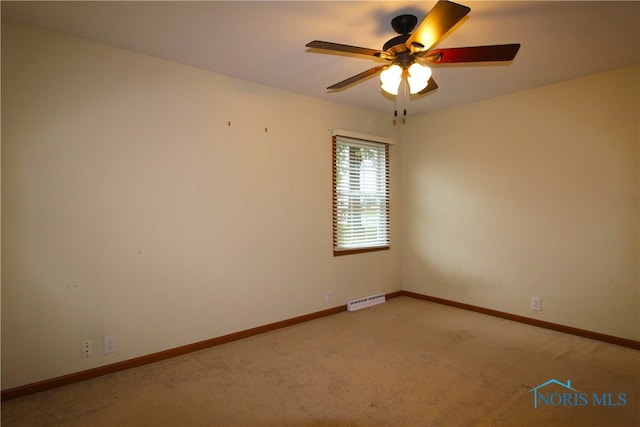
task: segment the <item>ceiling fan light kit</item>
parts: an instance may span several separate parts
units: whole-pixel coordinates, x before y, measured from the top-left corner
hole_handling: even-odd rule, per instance
[[[414,94],[418,93],[427,87],[431,74],[431,70],[428,66],[415,62],[405,69],[396,64],[390,65],[380,73],[381,87],[384,91],[392,95],[398,95],[400,83],[404,77],[408,81],[410,94]]]
[[[380,72],[381,89],[392,95],[397,96],[403,80],[408,84],[410,94],[419,96],[434,91],[438,87],[431,75],[431,68],[424,64],[491,62],[510,61],[514,59],[521,44],[512,44],[433,49],[446,33],[470,12],[469,7],[445,0],[439,0],[416,28],[418,20],[414,15],[399,15],[391,21],[392,28],[401,35],[392,38],[385,43],[382,50],[378,50],[316,40],[309,43],[305,47],[367,56],[388,61],[390,64],[377,66],[328,87],[327,90],[338,90],[359,82]]]

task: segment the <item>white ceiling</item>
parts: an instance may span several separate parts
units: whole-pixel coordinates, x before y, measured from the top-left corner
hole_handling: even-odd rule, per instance
[[[390,114],[394,111],[394,101],[380,90],[378,79],[372,78],[337,92],[328,93],[325,87],[383,63],[370,58],[309,52],[305,46],[309,41],[320,40],[376,49],[396,35],[390,27],[390,20],[399,14],[412,13],[421,21],[436,1],[294,1],[276,2],[272,1],[120,2],[2,2],[2,16],[127,49],[198,67],[241,79],[357,108]],[[521,43],[522,47],[513,62],[505,65],[433,65],[433,77],[439,86],[437,90],[407,103],[408,114],[423,113],[595,73],[640,63],[640,1],[582,1],[498,1],[494,2],[459,0],[472,10],[437,46],[452,47],[510,43]]]

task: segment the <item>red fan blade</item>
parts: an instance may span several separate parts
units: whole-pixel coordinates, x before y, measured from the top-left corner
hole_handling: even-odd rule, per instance
[[[383,52],[379,50],[372,49],[353,46],[329,42],[315,40],[307,44],[306,43],[306,47],[318,49],[330,50],[334,51],[350,53],[368,56],[374,56],[379,57]]]
[[[381,65],[376,67],[375,67],[353,76],[349,78],[335,84],[327,88],[329,90],[342,88],[357,82],[375,74],[383,68],[388,65]]]
[[[470,8],[462,5],[444,0],[440,0],[427,15],[408,39],[405,44],[409,49],[413,48],[417,50],[428,50],[434,45],[457,23],[470,12]]]
[[[418,95],[422,95],[432,91],[438,88],[438,86],[431,76],[430,76],[427,87],[418,93]]]
[[[448,48],[431,50],[426,55],[426,59],[431,62],[438,63],[454,63],[477,62],[500,61],[509,61],[515,58],[521,44],[505,44],[503,45],[480,46],[472,47]]]

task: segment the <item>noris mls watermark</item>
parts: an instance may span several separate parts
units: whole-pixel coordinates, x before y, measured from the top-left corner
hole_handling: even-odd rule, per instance
[[[626,393],[609,391],[601,392],[581,392],[573,388],[569,379],[564,383],[555,379],[551,379],[527,391],[533,394],[534,408],[545,406],[561,407],[574,406],[589,406],[612,407],[624,406],[628,403]]]

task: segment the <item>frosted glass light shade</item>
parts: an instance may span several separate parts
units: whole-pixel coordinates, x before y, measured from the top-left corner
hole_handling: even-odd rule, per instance
[[[431,77],[431,69],[427,66],[417,63],[413,63],[408,69],[408,79],[410,94],[414,94],[419,92],[427,87],[429,78]]]
[[[401,67],[395,64],[390,66],[381,72],[380,76],[381,84],[381,88],[388,93],[393,95],[397,95],[402,76],[403,71]]]

